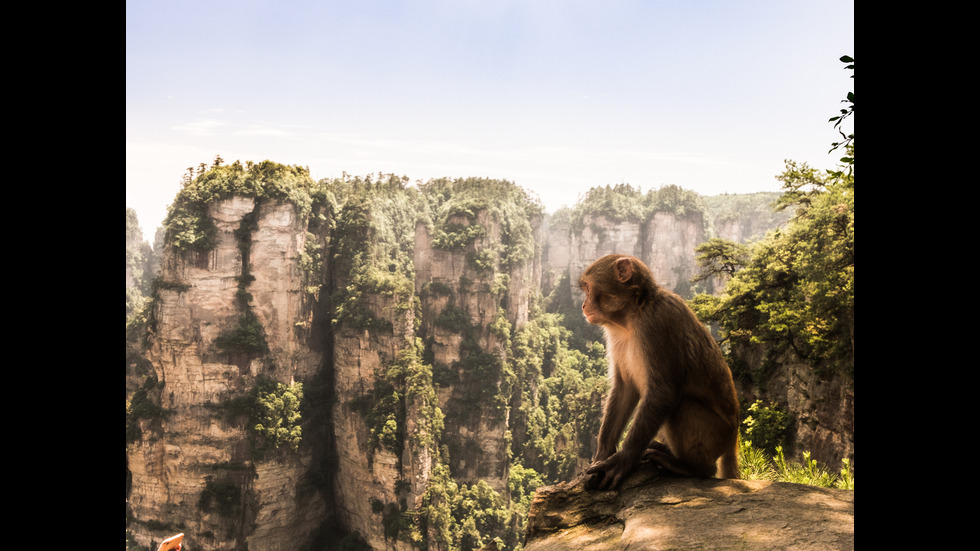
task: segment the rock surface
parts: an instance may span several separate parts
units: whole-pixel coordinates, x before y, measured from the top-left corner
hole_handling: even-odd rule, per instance
[[[524,551],[543,551],[575,549],[604,550],[642,549],[672,549],[805,550],[812,551],[854,549],[854,491],[757,480],[691,479],[659,476],[655,468],[646,467],[636,472],[615,491],[595,491],[584,488],[588,477],[583,475],[569,482],[538,489],[531,506]]]

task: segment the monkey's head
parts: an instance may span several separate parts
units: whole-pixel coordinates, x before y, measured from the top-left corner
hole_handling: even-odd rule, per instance
[[[633,256],[612,254],[605,256],[596,261],[584,271],[580,278],[580,286],[585,295],[583,306],[583,313],[589,323],[622,325],[628,316],[633,313],[652,293],[655,286],[651,271],[643,262]]]

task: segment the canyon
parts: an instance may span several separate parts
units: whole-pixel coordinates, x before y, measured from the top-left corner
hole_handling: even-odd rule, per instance
[[[509,504],[513,449],[527,429],[519,412],[521,391],[538,400],[540,384],[514,377],[517,332],[541,315],[543,297],[566,288],[572,304],[580,299],[574,280],[584,267],[604,253],[632,253],[647,262],[659,283],[688,297],[698,268],[694,248],[714,235],[741,242],[773,226],[713,215],[705,208],[651,210],[639,218],[586,209],[550,216],[519,186],[500,180],[447,180],[414,187],[395,177],[317,184],[300,170],[301,189],[317,189],[310,200],[269,193],[225,193],[200,202],[210,241],[208,248],[183,248],[173,237],[164,243],[150,313],[138,342],[128,342],[127,387],[130,401],[143,407],[127,429],[128,533],[138,545],[151,548],[170,535],[183,531],[187,549],[310,550],[338,540],[372,549],[449,549],[453,547],[441,512],[453,491],[479,491]],[[800,368],[783,373],[765,396],[787,403],[801,414],[801,446],[813,443],[822,462],[853,456],[853,385],[808,379]],[[301,422],[256,423],[267,410]],[[523,534],[509,519],[494,534]],[[698,290],[719,293],[723,281],[708,281]],[[587,460],[589,443],[579,443],[579,465]],[[744,389],[746,396],[763,396],[757,389]]]

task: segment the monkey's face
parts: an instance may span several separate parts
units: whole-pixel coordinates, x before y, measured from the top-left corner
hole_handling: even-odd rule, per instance
[[[585,279],[582,283],[582,289],[585,293],[585,299],[582,306],[583,314],[589,323],[601,325],[612,322],[620,315],[627,302],[624,298],[614,293],[604,292],[602,285],[597,285]]]
[[[590,285],[587,283],[582,283],[582,289],[585,293],[585,298],[582,305],[583,315],[589,323],[596,324],[601,323],[600,312]]]

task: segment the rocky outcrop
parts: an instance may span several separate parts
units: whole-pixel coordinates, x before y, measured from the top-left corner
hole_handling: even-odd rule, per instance
[[[698,265],[695,256],[695,248],[706,239],[702,214],[698,212],[680,215],[661,211],[655,212],[645,224],[644,233],[645,237],[639,256],[650,267],[655,279],[659,284],[684,296],[689,294],[690,279],[698,272]]]
[[[459,227],[478,225],[483,229],[482,236],[463,247],[441,248],[434,246],[429,227],[421,223],[416,226],[415,254],[416,288],[421,300],[422,316],[420,333],[430,340],[434,365],[454,372],[459,382],[441,391],[439,406],[446,415],[446,433],[454,435],[449,456],[453,473],[459,479],[471,484],[483,479],[497,492],[507,495],[508,453],[507,433],[508,417],[500,404],[473,399],[485,393],[475,386],[490,384],[500,387],[503,373],[477,380],[467,371],[477,363],[486,364],[488,357],[476,362],[473,345],[495,359],[490,362],[501,366],[508,353],[501,331],[492,328],[503,323],[512,328],[527,322],[531,296],[540,286],[540,252],[508,268],[500,261],[497,246],[501,241],[503,220],[496,219],[487,208],[476,212],[472,220],[465,216],[450,217],[445,223]],[[499,257],[480,264],[472,260],[485,251]],[[452,323],[445,322],[454,312],[461,316]]]
[[[611,491],[594,491],[585,489],[586,475],[569,482],[538,489],[531,506],[524,549],[528,551],[560,551],[578,549],[620,551],[624,549],[722,549],[743,550],[804,549],[812,551],[854,549],[854,491],[765,481],[660,477],[654,467],[645,466],[625,480],[619,489]]]
[[[789,455],[798,455],[802,451],[809,451],[812,459],[833,469],[838,469],[846,457],[850,462],[850,470],[854,472],[854,378],[842,375],[829,377],[788,354],[783,354],[778,360],[764,359],[760,347],[743,347],[737,348],[737,355],[755,371],[766,372],[760,367],[765,361],[776,364],[762,382],[752,385],[737,380],[738,393],[747,404],[759,399],[766,403],[775,403],[791,414],[794,422],[789,429],[791,433],[790,441],[796,445],[785,452]]]
[[[607,254],[626,254],[638,257],[650,267],[657,283],[686,297],[690,290],[690,278],[698,272],[694,248],[706,239],[702,214],[698,212],[681,215],[665,212],[655,212],[646,220],[611,220],[603,215],[584,214],[580,230],[576,231],[567,222],[559,221],[549,225],[546,246],[547,255],[543,271],[552,275],[547,283],[553,284],[565,273],[574,283],[580,274],[595,260]],[[576,285],[572,285],[573,298],[578,303],[583,298]]]
[[[165,254],[155,314],[147,355],[160,382],[159,403],[165,413],[154,419],[140,420],[142,437],[126,448],[131,481],[129,504],[133,520],[128,529],[136,542],[149,546],[169,536],[175,527],[186,533],[188,548],[235,549],[247,543],[254,549],[290,549],[292,539],[306,537],[320,524],[326,504],[304,481],[312,460],[310,446],[301,446],[299,452],[263,461],[251,459],[245,427],[224,413],[221,406],[242,395],[255,375],[262,374],[286,385],[315,372],[323,359],[300,342],[291,328],[303,308],[298,281],[297,251],[302,249],[305,234],[291,204],[258,204],[251,198],[236,197],[211,204],[209,215],[217,227],[215,248],[204,254]],[[256,216],[258,223],[248,255],[249,265],[264,267],[253,271],[251,307],[267,335],[269,354],[233,361],[215,347],[218,337],[237,326],[242,314],[236,298],[243,269],[243,257],[236,234],[247,214]],[[211,507],[201,496],[214,495],[226,500],[219,506]],[[170,521],[161,527],[159,519]]]

